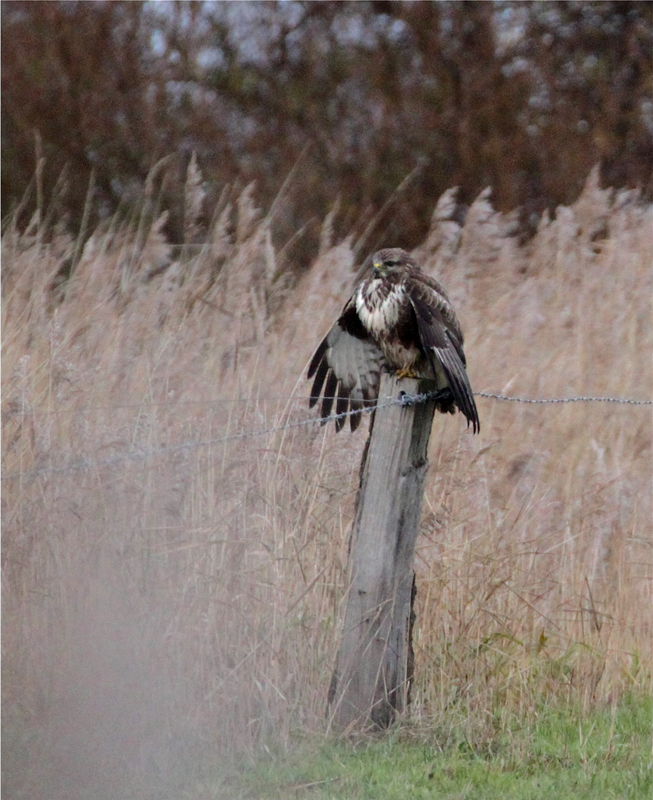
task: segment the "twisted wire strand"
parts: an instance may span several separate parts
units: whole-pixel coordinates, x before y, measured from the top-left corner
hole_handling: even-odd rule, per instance
[[[508,396],[496,393],[482,392],[474,392],[475,397],[476,396],[504,401],[516,402],[530,404],[554,404],[584,402],[598,402],[637,405],[653,405],[653,400],[639,400],[628,398],[589,396],[582,396],[566,398],[525,398],[517,396]]]
[[[437,391],[414,395],[401,392],[398,398],[388,398],[366,408],[341,412],[324,417],[312,417],[267,428],[241,432],[206,440],[184,442],[180,444],[147,450],[136,450],[99,460],[81,458],[69,464],[58,466],[46,466],[24,471],[3,474],[0,479],[4,481],[36,477],[40,475],[73,472],[82,470],[101,469],[129,461],[144,460],[161,455],[166,455],[268,435],[295,428],[318,424],[324,425],[332,421],[341,420],[356,414],[371,413],[376,410],[394,405],[410,406],[433,399],[437,396]],[[516,402],[530,404],[554,404],[580,402],[603,402],[636,405],[653,405],[653,400],[639,400],[627,398],[582,396],[569,398],[526,398],[486,392],[474,392],[475,396],[502,401]]]

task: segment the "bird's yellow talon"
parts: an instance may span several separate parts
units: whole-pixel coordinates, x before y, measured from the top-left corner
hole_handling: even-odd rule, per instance
[[[398,380],[409,378],[415,379],[418,377],[410,367],[409,367],[398,370],[397,369],[396,376]]]

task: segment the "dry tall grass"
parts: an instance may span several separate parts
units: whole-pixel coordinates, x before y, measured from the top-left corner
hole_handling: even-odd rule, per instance
[[[320,257],[293,287],[270,240],[270,219],[255,212],[247,193],[236,208],[221,205],[203,248],[175,252],[161,236],[162,219],[96,230],[80,253],[61,227],[48,230],[38,220],[22,234],[8,221],[3,238],[4,316],[3,357],[3,679],[5,789],[12,798],[148,796],[208,750],[222,758],[272,742],[285,745],[295,730],[320,730],[346,587],[347,542],[365,430],[354,435],[312,425],[213,444],[210,440],[308,418],[305,366],[313,349],[349,294],[356,265],[349,240],[334,244],[326,221]],[[533,723],[542,704],[563,700],[587,704],[613,702],[631,688],[650,690],[653,628],[651,505],[651,410],[613,405],[526,406],[479,399],[482,435],[467,434],[460,416],[436,418],[419,547],[414,714],[444,735],[450,724],[465,726],[472,742],[482,742],[515,719]],[[419,259],[448,288],[463,320],[473,387],[533,396],[594,395],[653,397],[651,322],[651,210],[630,193],[603,193],[592,174],[578,203],[543,222],[535,239],[523,248],[510,235],[511,219],[494,213],[485,194],[474,204],[462,229],[447,214],[450,192],[440,201]],[[74,263],[69,281],[59,277]]]

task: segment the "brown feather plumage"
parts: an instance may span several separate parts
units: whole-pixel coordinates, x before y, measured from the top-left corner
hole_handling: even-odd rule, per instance
[[[309,367],[308,378],[315,376],[310,401],[311,407],[317,402],[324,387],[321,417],[328,417],[335,398],[337,413],[359,410],[375,401],[378,395],[381,370],[396,370],[433,380],[441,396],[438,400],[438,409],[443,413],[453,413],[457,407],[466,417],[474,432],[480,431],[480,424],[471,386],[467,377],[463,334],[451,302],[439,282],[424,273],[405,250],[394,248],[378,251],[373,257],[374,271],[359,284],[339,318],[316,350]],[[361,420],[359,413],[350,415],[350,427],[354,431]],[[344,418],[336,419],[336,430],[344,426]]]

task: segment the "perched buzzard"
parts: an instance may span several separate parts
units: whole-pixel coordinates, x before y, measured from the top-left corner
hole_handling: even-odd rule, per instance
[[[309,366],[308,379],[315,375],[309,406],[314,407],[324,389],[321,412],[323,418],[328,417],[336,398],[336,413],[359,410],[374,404],[378,396],[381,370],[396,370],[400,377],[433,378],[437,392],[437,409],[443,413],[454,413],[456,407],[463,413],[475,433],[480,430],[479,418],[466,370],[462,331],[450,301],[439,283],[424,273],[405,250],[395,248],[381,250],[373,255],[373,273],[360,283],[344,308],[341,315],[317,349]],[[361,414],[352,414],[349,418],[352,432],[359,426]],[[338,432],[344,425],[344,417],[335,421]]]

